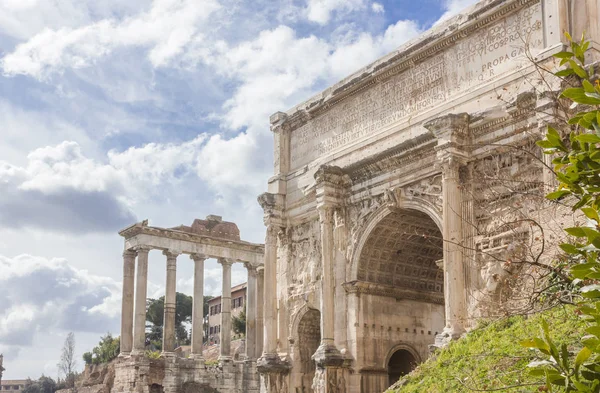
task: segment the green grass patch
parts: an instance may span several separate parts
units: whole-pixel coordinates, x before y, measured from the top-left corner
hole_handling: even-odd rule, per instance
[[[454,342],[418,367],[411,373],[389,389],[387,393],[428,393],[484,391],[521,392],[531,392],[538,391],[538,387],[544,385],[540,379],[529,375],[527,365],[537,358],[537,353],[520,345],[520,341],[540,335],[542,317],[548,322],[551,334],[557,346],[566,343],[573,357],[582,346],[579,341],[585,326],[577,316],[574,307],[558,307],[527,318],[516,316],[493,322],[482,322],[478,328],[470,332],[466,337]]]

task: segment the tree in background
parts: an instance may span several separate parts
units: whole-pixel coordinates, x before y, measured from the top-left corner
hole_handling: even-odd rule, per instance
[[[22,392],[25,393],[54,393],[57,389],[57,384],[52,378],[42,375],[39,379],[35,381],[30,379],[28,379]]]
[[[148,323],[146,328],[150,330],[146,335],[146,346],[153,350],[162,350],[162,340],[164,312],[164,295],[159,298],[147,300],[147,309],[146,320]],[[176,296],[176,304],[175,325],[176,339],[177,345],[190,345],[190,335],[185,325],[191,323],[193,306],[193,298],[177,291]],[[204,296],[203,309],[205,318],[208,314],[209,310],[208,302],[214,297],[210,296]]]
[[[232,319],[232,326],[234,333],[238,334],[245,335],[246,329],[246,315],[245,310],[242,310],[237,316],[233,316]]]
[[[87,365],[96,364],[107,363],[114,359],[119,355],[120,349],[120,337],[114,337],[109,333],[105,334],[107,335],[102,336],[97,346],[94,347],[91,352],[87,352],[83,354],[83,359]]]
[[[157,299],[148,299],[147,304],[147,308],[146,321],[150,323],[146,326],[151,329],[146,338],[146,345],[156,350],[162,349],[162,339],[164,312],[164,295]],[[179,292],[176,292],[176,304],[175,323],[176,339],[177,345],[188,345],[190,341],[188,332],[183,323],[191,323],[193,301],[192,297]]]
[[[60,360],[57,366],[59,371],[65,378],[66,388],[73,388],[75,383],[76,374],[76,367],[77,363],[75,357],[75,337],[73,332],[70,332],[65,340],[62,350]]]

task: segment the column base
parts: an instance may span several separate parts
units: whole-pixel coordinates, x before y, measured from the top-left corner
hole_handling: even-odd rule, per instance
[[[145,356],[145,350],[133,349],[130,355],[133,356]]]
[[[230,362],[232,362],[233,358],[230,356],[219,356],[218,359],[219,363]]]
[[[312,358],[315,362],[317,366],[322,368],[327,367],[342,367],[345,361],[345,357],[337,348],[334,344],[330,343],[321,343],[316,352],[312,356]]]
[[[129,357],[133,354],[130,352],[120,352],[118,356],[118,358],[122,358]]]
[[[166,351],[162,351],[160,357],[165,358],[175,358],[176,356],[175,352]]]
[[[276,354],[263,353],[261,357],[257,359],[256,363],[258,372],[262,374],[279,373],[285,373],[289,372],[290,368],[290,364],[286,361],[284,361]]]
[[[196,360],[197,362],[201,362],[204,363],[205,361],[205,357],[204,359],[203,354],[197,354],[191,353],[193,354],[190,354],[189,358]]]

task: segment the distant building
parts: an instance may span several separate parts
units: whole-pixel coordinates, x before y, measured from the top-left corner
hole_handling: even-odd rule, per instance
[[[221,295],[212,299],[208,302],[209,306],[208,325],[208,344],[218,344],[220,340],[221,322]],[[247,282],[239,285],[232,287],[231,292],[231,317],[237,316],[245,309],[246,299],[246,294]],[[232,330],[232,339],[238,338],[242,335],[236,335]]]
[[[4,380],[0,381],[0,391],[20,392],[24,390],[27,380]]]

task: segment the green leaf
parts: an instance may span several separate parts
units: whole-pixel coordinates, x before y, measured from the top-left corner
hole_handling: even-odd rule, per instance
[[[571,194],[571,191],[567,190],[561,190],[553,192],[552,192],[546,195],[546,198],[550,200],[557,200],[567,195]]]
[[[574,245],[566,243],[564,243],[559,245],[560,248],[567,253],[572,254],[576,254],[578,253],[578,249]]]
[[[560,59],[567,58],[571,58],[575,55],[573,54],[575,53],[567,51],[563,51],[558,53],[557,53],[553,55],[555,57]]]
[[[567,77],[574,74],[575,73],[571,68],[567,68],[559,71],[555,73],[556,76],[561,77]]]
[[[561,96],[568,98],[579,104],[594,105],[600,105],[600,99],[589,97],[586,94],[583,88],[569,88],[564,90],[561,94]]]
[[[588,78],[588,75],[586,71],[578,64],[573,60],[569,60],[569,63],[574,72],[581,78]],[[576,51],[576,54],[578,54],[578,51]]]
[[[575,373],[578,374],[580,366],[592,355],[592,351],[588,348],[587,347],[583,347],[579,352],[576,357],[575,362]]]
[[[565,228],[565,231],[569,234],[576,237],[586,237],[586,234],[583,228],[581,227],[572,227],[570,228]]]
[[[593,208],[589,207],[584,207],[580,209],[582,210],[582,212],[589,218],[596,221],[596,222],[600,222],[600,217],[597,210]]]
[[[600,143],[600,136],[593,134],[580,134],[575,137],[578,141],[586,143]]]
[[[594,86],[586,79],[585,78],[582,82],[582,85],[586,93],[594,93],[596,92]]]

